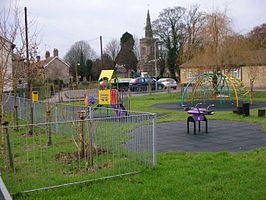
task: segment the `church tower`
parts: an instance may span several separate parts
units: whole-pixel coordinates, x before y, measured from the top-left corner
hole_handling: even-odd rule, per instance
[[[140,71],[141,72],[148,72],[149,75],[154,76],[155,76],[155,50],[154,52],[155,42],[156,41],[153,37],[153,33],[152,30],[150,17],[149,10],[148,10],[146,19],[145,32],[145,37],[140,39],[140,60],[138,64],[138,68]]]

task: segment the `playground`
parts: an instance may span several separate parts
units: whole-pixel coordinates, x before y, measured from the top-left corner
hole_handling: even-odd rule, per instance
[[[252,106],[252,95],[248,88],[243,84],[241,80],[229,74],[215,73],[203,73],[198,75],[191,79],[187,85],[182,93],[181,102],[181,106],[187,105],[188,106],[194,106],[200,102],[206,107],[214,100],[216,103],[215,107],[221,109],[225,106],[234,106],[236,110],[236,108],[240,107],[242,103],[248,103]]]
[[[106,70],[102,73],[98,81],[98,100],[94,99],[90,94],[84,96],[82,101],[69,104],[65,103],[47,103],[43,101],[33,102],[33,118],[34,124],[13,124],[3,127],[6,132],[6,144],[8,153],[3,162],[6,172],[2,176],[13,194],[20,192],[29,192],[63,186],[129,175],[145,171],[156,165],[156,152],[239,152],[248,151],[262,147],[266,147],[266,135],[263,129],[264,117],[255,119],[253,110],[251,111],[252,119],[235,114],[232,111],[248,101],[252,109],[256,107],[261,108],[265,107],[265,102],[257,99],[252,99],[250,93],[242,86],[238,88],[233,84],[225,90],[228,78],[221,76],[214,78],[215,82],[207,83],[216,76],[204,74],[198,77],[197,83],[189,84],[182,94],[173,94],[169,93],[134,97],[129,98],[126,93],[119,90],[113,71]],[[195,118],[200,117],[204,109],[204,115],[214,111],[214,115],[210,117],[208,133],[205,133],[205,123],[202,123],[202,129],[195,134],[187,133],[186,123],[185,119],[192,115],[194,111],[198,112]],[[22,98],[15,98],[11,96],[6,99],[5,109],[7,113],[14,114],[14,103],[18,103],[17,114],[19,119],[27,122],[30,108],[30,101]],[[148,112],[158,113],[157,123],[155,115]],[[184,104],[190,109],[184,110]],[[11,124],[16,119],[12,116]],[[143,112],[136,112],[132,110],[140,110]],[[216,119],[216,112],[220,113]],[[38,181],[42,176],[42,182]],[[209,110],[208,105],[212,105]],[[255,124],[250,122],[260,122]]]
[[[245,151],[260,147],[266,147],[266,135],[261,126],[248,123],[220,120],[212,120],[208,121],[208,115],[215,115],[216,112],[228,111],[234,113],[244,115],[248,117],[251,109],[266,108],[266,101],[254,101],[250,92],[246,86],[238,79],[227,74],[202,73],[194,78],[189,82],[181,95],[181,102],[157,104],[151,105],[155,108],[174,110],[178,112],[188,112],[187,121],[182,121],[166,123],[160,123],[157,128],[158,132],[158,151],[178,151],[191,152],[236,151]],[[194,124],[194,135],[190,134],[191,122]],[[244,110],[244,106],[248,106],[245,111]]]

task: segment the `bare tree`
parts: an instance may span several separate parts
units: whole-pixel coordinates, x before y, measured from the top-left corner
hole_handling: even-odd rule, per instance
[[[163,10],[159,15],[158,19],[156,19],[153,23],[153,25],[154,35],[158,37],[160,41],[162,41],[165,46],[167,50],[167,64],[170,74],[171,77],[176,78],[176,71],[178,75],[180,78],[180,72],[179,68],[180,62],[180,52],[182,51],[183,43],[183,34],[184,28],[183,17],[185,13],[185,8],[181,7],[175,7],[173,8],[168,8]]]
[[[116,63],[115,64],[115,60],[118,54],[120,49],[120,45],[118,40],[117,39],[113,39],[108,43],[107,44],[105,48],[105,54],[108,54],[112,60],[113,62],[113,67],[115,67]]]
[[[185,26],[184,33],[184,42],[182,56],[182,62],[185,62],[189,60],[199,51],[200,51],[202,40],[202,26],[203,28],[205,18],[203,13],[199,11],[200,6],[198,5],[192,5],[188,11],[187,9],[184,15],[184,22]]]
[[[230,22],[231,22],[230,18],[226,15],[226,12],[220,12],[216,11],[216,12],[209,14],[205,14],[202,26],[202,30],[200,31],[201,35],[200,34],[201,39],[200,46],[200,51],[197,52],[195,56],[199,58],[200,58],[201,63],[208,67],[208,69],[211,65],[213,73],[220,71],[221,67],[225,65],[224,54],[224,42],[231,36],[233,36],[233,33]]]
[[[253,28],[253,30],[249,33],[248,34],[248,38],[251,42],[253,45],[255,49],[261,49],[266,48],[266,23],[264,23],[259,26]]]
[[[0,12],[0,121],[1,125],[2,125],[4,121],[3,108],[3,92],[12,90],[12,58],[14,46],[14,43],[16,39],[19,23],[19,18],[18,9],[16,8],[13,10],[9,9],[9,10],[2,9]],[[6,159],[5,138],[4,130],[2,128],[2,159]]]
[[[95,60],[96,58],[96,53],[91,47],[88,42],[82,40],[77,42],[76,42],[71,46],[69,50],[64,57],[64,60],[69,64],[70,68],[70,72],[74,78],[75,80],[76,78],[76,68],[78,63],[86,63],[87,60]],[[87,66],[83,65],[79,65],[81,66],[77,69],[78,71],[78,75],[82,74],[83,71],[87,71],[82,68],[84,68]]]
[[[260,60],[259,55],[260,54],[259,51],[255,51],[257,50],[266,48],[266,23],[264,23],[259,26],[254,27],[251,32],[250,31],[247,35],[247,40],[249,41],[249,45],[250,49],[255,53],[252,53],[253,56],[252,57],[256,60]],[[254,84],[259,74],[259,71],[256,66],[252,66],[250,67],[249,68],[250,86],[251,91],[253,92]]]

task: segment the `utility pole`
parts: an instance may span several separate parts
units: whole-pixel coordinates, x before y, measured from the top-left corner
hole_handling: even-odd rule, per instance
[[[25,37],[26,47],[26,60],[27,76],[27,80],[28,86],[27,84],[28,92],[28,96],[31,100],[31,87],[30,72],[29,54],[29,48],[28,33],[28,29],[27,14],[27,7],[24,8],[25,16],[25,35],[26,39]]]
[[[155,68],[155,76],[156,80],[157,80],[158,75],[157,70],[157,44],[158,40],[155,40],[154,45],[154,54]],[[158,86],[157,81],[156,82],[155,85],[156,91],[158,88]]]
[[[26,59],[27,75],[27,85],[28,93],[28,97],[30,100],[30,123],[33,124],[33,110],[32,99],[31,92],[32,94],[31,81],[31,72],[29,58],[29,48],[28,33],[28,29],[27,12],[27,7],[24,7],[25,17],[25,25],[26,47]],[[33,128],[31,125],[31,131],[30,129],[31,135],[33,132]]]
[[[103,70],[103,57],[102,44],[102,36],[100,36],[100,45],[101,59],[101,67]]]
[[[77,63],[76,66],[76,80],[77,88],[78,90],[79,79],[78,72],[78,68],[80,65],[80,63]]]

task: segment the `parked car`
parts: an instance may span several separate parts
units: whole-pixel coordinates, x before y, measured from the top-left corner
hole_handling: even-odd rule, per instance
[[[174,89],[178,88],[177,87],[177,84],[175,80],[172,78],[162,78],[157,81],[160,82],[162,84],[164,88],[170,87]]]
[[[157,81],[151,78],[147,78],[140,77],[132,79],[129,83],[129,87],[131,91],[147,91],[149,87],[150,84],[152,90],[155,90],[156,88],[156,83],[157,85],[157,89],[159,90],[163,88],[165,86],[159,82],[155,82]]]

